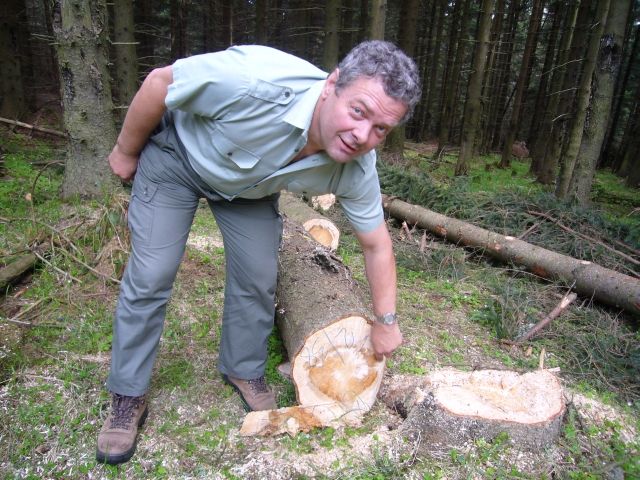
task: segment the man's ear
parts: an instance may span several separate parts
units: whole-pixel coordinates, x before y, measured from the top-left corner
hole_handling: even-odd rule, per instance
[[[322,94],[323,98],[327,98],[335,89],[335,85],[338,79],[339,75],[339,69],[336,68],[328,77],[323,88]]]

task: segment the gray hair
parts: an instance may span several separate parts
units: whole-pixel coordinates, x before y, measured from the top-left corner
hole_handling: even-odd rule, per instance
[[[342,89],[360,78],[374,78],[380,81],[386,95],[407,105],[407,112],[401,121],[402,124],[410,118],[421,95],[420,79],[417,66],[400,48],[390,42],[378,40],[372,40],[363,42],[354,47],[338,65],[339,75],[335,86],[337,94]]]

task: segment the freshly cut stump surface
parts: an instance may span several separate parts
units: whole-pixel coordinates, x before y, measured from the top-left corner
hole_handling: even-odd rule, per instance
[[[413,387],[407,387],[406,378],[395,387],[391,384],[385,388],[383,395],[386,403],[405,415],[406,419],[400,428],[402,434],[414,440],[420,439],[425,445],[434,444],[453,446],[481,438],[490,441],[502,432],[506,432],[511,442],[523,448],[537,450],[545,447],[558,438],[565,409],[565,404],[561,385],[556,376],[545,370],[540,370],[521,374],[511,371],[487,370],[468,372],[452,370],[440,370],[424,378],[416,378]]]

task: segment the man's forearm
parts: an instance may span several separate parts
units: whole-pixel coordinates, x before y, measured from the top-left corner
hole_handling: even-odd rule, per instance
[[[117,140],[117,148],[124,154],[137,157],[148,140],[150,134],[159,123],[166,109],[165,103],[168,87],[173,82],[172,66],[154,69],[147,77],[131,102],[120,133]]]

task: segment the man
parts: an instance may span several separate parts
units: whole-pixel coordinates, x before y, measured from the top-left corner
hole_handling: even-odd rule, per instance
[[[374,151],[391,129],[408,119],[421,93],[415,63],[389,42],[373,41],[357,45],[330,75],[300,59],[268,47],[256,46],[233,47],[225,51],[191,57],[151,72],[133,100],[109,160],[113,172],[124,180],[134,179],[129,214],[132,247],[115,313],[111,371],[106,385],[113,395],[113,407],[98,437],[97,461],[116,464],[128,461],[135,451],[137,431],[147,416],[146,394],[162,328],[166,307],[199,198],[206,198],[223,236],[226,260],[226,286],[218,367],[225,381],[237,390],[249,410],[276,409],[275,397],[264,381],[268,337],[273,326],[278,250],[282,228],[277,203],[281,189],[313,195],[332,192],[337,196],[361,243],[376,319],[370,337],[377,357],[389,355],[403,340],[395,318],[396,276],[392,245],[383,217]]]

